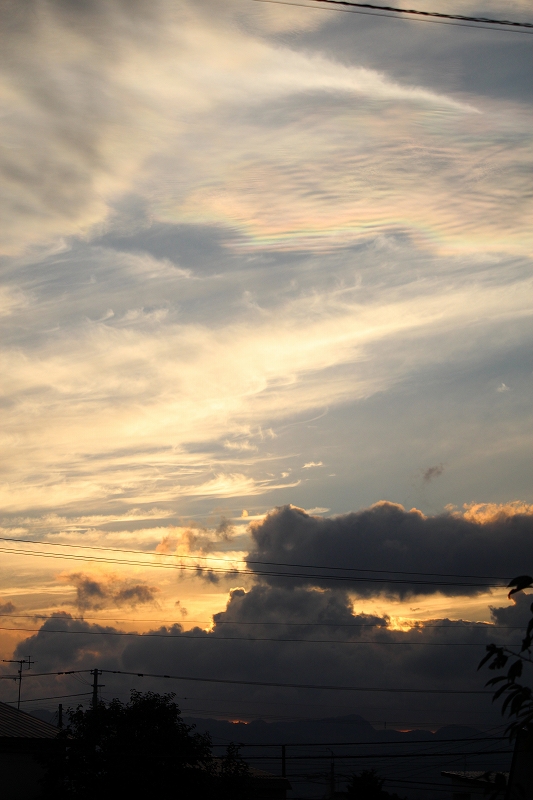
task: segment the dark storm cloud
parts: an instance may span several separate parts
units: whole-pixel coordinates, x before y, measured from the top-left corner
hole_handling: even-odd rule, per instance
[[[519,593],[514,596],[512,604],[504,607],[491,607],[491,615],[496,625],[503,625],[511,627],[516,626],[525,630],[526,627],[533,614],[533,595],[529,594]]]
[[[158,588],[149,586],[144,583],[134,583],[126,581],[118,581],[113,579],[99,580],[93,578],[82,573],[73,573],[67,577],[76,587],[76,605],[82,611],[92,609],[99,609],[113,605],[135,607],[140,604],[155,603]]]
[[[214,623],[220,623],[220,631],[227,630],[234,622],[236,630],[239,624],[255,622],[261,620],[268,626],[275,624],[277,631],[285,629],[286,624],[304,626],[310,622],[319,623],[329,631],[344,625],[376,625],[386,627],[388,623],[387,618],[367,615],[358,615],[355,619],[351,607],[344,592],[326,591],[310,591],[300,588],[295,589],[257,585],[247,592],[243,589],[235,589],[231,591],[227,609],[213,616]],[[247,634],[253,637],[262,626],[254,626]]]
[[[103,675],[104,697],[127,696],[130,688],[176,691],[184,712],[233,715],[290,713],[305,717],[360,713],[375,720],[378,710],[386,703],[388,719],[423,718],[442,721],[473,722],[499,712],[491,710],[490,695],[410,695],[399,692],[383,695],[367,692],[343,692],[181,681],[175,682],[139,677],[138,672],[231,680],[337,685],[402,689],[482,689],[485,678],[475,671],[489,641],[519,643],[520,631],[493,630],[492,625],[440,619],[407,631],[391,629],[388,618],[353,613],[349,598],[340,591],[258,585],[249,591],[233,590],[225,612],[216,615],[212,633],[197,628],[184,632],[178,623],[135,638],[118,634],[115,628],[91,624],[62,613],[46,621],[38,633],[19,644],[14,657],[24,657],[31,652],[40,672],[98,668],[126,671],[134,675]],[[32,696],[41,697],[77,690],[73,677],[35,677],[31,684]]]
[[[114,627],[88,623],[82,620],[74,618],[66,612],[57,612],[50,619],[46,620],[38,632],[21,642],[14,651],[14,658],[24,658],[30,652],[38,667],[38,672],[68,669],[81,669],[94,667],[94,662],[105,662],[109,668],[118,668],[121,648],[120,638],[108,635],[117,631]]]
[[[361,596],[371,596],[383,593],[390,597],[403,598],[419,594],[474,595],[487,590],[484,586],[508,581],[517,574],[523,573],[525,563],[533,563],[533,514],[501,515],[491,521],[480,523],[455,514],[425,516],[416,510],[406,511],[402,506],[387,502],[382,502],[364,510],[328,519],[311,516],[302,510],[291,506],[280,507],[268,515],[265,520],[251,528],[255,546],[247,557],[249,567],[259,574],[274,571],[305,575],[298,579],[264,575],[261,579],[271,584],[295,580],[304,585],[331,587],[335,585],[347,587]],[[269,562],[298,565],[314,565],[313,569],[264,566],[255,562]],[[342,568],[380,571],[376,574],[342,572]],[[486,580],[470,577],[457,579],[441,575],[487,576]],[[406,575],[387,575],[387,571],[411,573]],[[346,580],[332,582],[332,575]],[[368,578],[378,578],[372,583]]]

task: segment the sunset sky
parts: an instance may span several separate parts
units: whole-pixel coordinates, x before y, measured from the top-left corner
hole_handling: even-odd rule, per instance
[[[311,7],[242,0],[27,0],[2,4],[0,259],[1,384],[0,573],[0,658],[34,657],[38,672],[110,665],[122,669],[279,681],[373,685],[484,685],[475,669],[487,641],[517,639],[527,608],[508,602],[505,589],[359,582],[351,572],[335,585],[327,568],[480,576],[493,585],[533,569],[533,314],[531,169],[533,158],[531,31],[496,30]],[[313,715],[297,692],[207,688],[197,689],[198,709],[212,713]],[[400,725],[421,713],[426,721],[489,724],[490,701],[432,701],[415,712],[405,697],[390,702]],[[448,0],[445,11],[533,22],[527,0]],[[358,712],[373,720],[384,698],[334,697],[326,692],[313,699],[327,713]],[[300,579],[258,576],[262,562],[324,567],[319,577]],[[65,680],[36,678],[23,689],[30,698],[77,691]],[[369,646],[343,645],[357,619],[365,624]],[[372,644],[380,636],[401,644],[416,621],[420,648]],[[112,631],[161,633],[152,639],[98,635],[104,625]],[[242,638],[287,638],[289,632],[304,643],[242,642]],[[14,699],[15,683],[0,680],[0,699]],[[431,648],[437,625],[451,646]],[[110,695],[132,687],[108,680]],[[456,620],[495,623],[500,627],[466,626]],[[417,8],[438,10],[434,0],[418,0]]]

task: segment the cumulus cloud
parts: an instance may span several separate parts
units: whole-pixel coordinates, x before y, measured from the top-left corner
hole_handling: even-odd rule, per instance
[[[533,610],[533,595],[522,592],[515,595],[513,599],[512,605],[501,607],[491,607],[490,609],[492,618],[497,625],[503,625],[511,627],[515,626],[520,628],[524,631],[532,616]]]
[[[71,573],[62,578],[76,586],[76,605],[81,611],[96,610],[112,606],[127,607],[134,608],[139,605],[156,603],[156,596],[159,591],[157,587],[138,582],[119,580],[113,577],[95,578],[83,573]]]
[[[503,523],[512,516],[533,516],[533,504],[522,501],[516,500],[505,503],[474,503],[464,504],[464,510],[463,514],[464,518],[470,521],[479,523],[498,522]]]
[[[42,671],[101,668],[140,673],[168,674],[225,680],[321,684],[402,689],[445,688],[469,690],[482,688],[482,679],[475,669],[489,641],[519,643],[519,631],[494,629],[491,624],[444,619],[429,620],[407,630],[392,629],[388,617],[358,613],[345,591],[337,589],[317,589],[259,584],[249,590],[236,588],[230,592],[226,610],[215,615],[211,632],[195,628],[185,632],[178,622],[135,637],[115,635],[120,630],[73,619],[63,612],[46,621],[39,632],[18,645],[15,655],[31,652]],[[173,688],[195,701],[183,703],[185,713],[188,706],[217,714],[219,709],[231,709],[245,719],[251,713],[271,715],[273,703],[296,708],[298,716],[317,717],[316,706],[323,708],[323,715],[348,712],[375,716],[384,698],[368,692],[338,693],[324,690],[305,693],[296,689],[262,686],[246,687],[227,683],[165,682],[165,689]],[[396,692],[386,696],[388,718],[412,718],[414,706],[418,719],[486,722],[492,713],[498,724],[497,709],[491,712],[490,697],[483,695],[409,695]],[[150,678],[105,675],[106,696],[125,695],[131,687],[161,691],[161,682]],[[46,696],[51,680],[65,687],[67,678],[36,678],[32,685]]]
[[[10,614],[16,611],[16,606],[10,601],[8,601],[8,602],[0,604],[0,614],[4,615],[6,614]]]
[[[416,509],[408,511],[398,504],[382,502],[361,511],[326,519],[308,514],[302,510],[288,505],[271,512],[263,521],[250,526],[255,544],[247,558],[250,566],[260,577],[262,568],[256,561],[311,565],[308,569],[289,569],[291,573],[303,573],[295,582],[304,585],[330,587],[343,578],[343,585],[362,597],[383,594],[395,598],[442,593],[446,595],[475,595],[488,590],[484,587],[507,581],[523,570],[524,559],[533,561],[533,517],[532,513],[502,514],[487,521],[478,521],[455,514],[424,515]],[[289,580],[264,574],[260,579],[274,585]],[[348,567],[354,570],[377,570],[376,575],[341,570]],[[396,576],[397,583],[387,571],[406,573]],[[489,576],[481,580],[475,576]]]
[[[39,655],[39,664],[44,670],[63,669],[60,665],[69,664],[76,668],[91,668],[96,660],[104,661],[108,665],[114,664],[116,668],[120,663],[119,659],[122,648],[119,637],[111,636],[119,630],[111,626],[92,624],[73,618],[71,614],[61,611],[52,613],[51,618],[45,621],[38,632],[21,642],[14,651],[14,657],[21,657],[18,652],[32,646]],[[39,685],[38,678],[34,685]]]

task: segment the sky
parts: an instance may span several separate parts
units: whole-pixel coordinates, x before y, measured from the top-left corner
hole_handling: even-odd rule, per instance
[[[531,169],[533,158],[531,34],[253,0],[84,0],[18,0],[1,6],[0,370],[2,395],[0,489],[0,658],[35,658],[34,671],[106,668],[252,680],[392,687],[483,687],[476,665],[489,641],[516,641],[527,616],[527,600],[509,601],[502,583],[533,568]],[[195,686],[196,710],[247,720],[254,715],[359,713],[371,720],[391,714],[398,725],[492,724],[496,714],[486,697],[424,698],[366,695],[303,694],[293,689]],[[533,22],[526,0],[450,1],[445,11]],[[65,678],[33,678],[27,698],[75,692]],[[263,573],[290,570],[268,564],[309,564],[294,577]],[[109,697],[133,687],[119,677],[108,680]],[[13,699],[15,683],[1,680],[0,699]],[[435,10],[435,3],[421,0],[416,7]]]

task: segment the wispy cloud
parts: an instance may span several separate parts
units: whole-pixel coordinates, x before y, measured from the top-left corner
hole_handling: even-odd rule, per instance
[[[425,484],[429,483],[443,474],[445,468],[443,464],[432,466],[422,471],[422,479]]]

